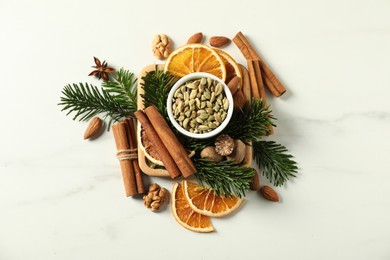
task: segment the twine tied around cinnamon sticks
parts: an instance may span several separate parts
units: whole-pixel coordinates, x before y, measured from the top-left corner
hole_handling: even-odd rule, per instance
[[[138,153],[137,155],[138,149],[123,149],[121,150],[117,150],[116,156],[119,161],[124,160],[131,160],[138,159]]]

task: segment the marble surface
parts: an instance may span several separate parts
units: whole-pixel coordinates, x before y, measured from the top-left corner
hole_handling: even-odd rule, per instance
[[[390,178],[389,165],[390,143],[390,1],[368,1],[215,1],[84,1],[35,1],[0,1],[0,60],[1,82],[0,109],[1,113],[0,152],[0,260],[31,259],[334,259],[390,259]],[[112,134],[107,132],[94,141],[84,141],[82,137],[87,123],[73,122],[57,105],[63,85],[75,82],[97,82],[88,76],[94,55],[116,67],[124,67],[137,73],[146,65],[156,62],[150,50],[151,39],[156,32],[170,35],[177,46],[184,44],[191,33],[203,31],[207,36],[222,35],[231,37],[242,30],[289,89],[283,98],[269,98],[278,126],[272,139],[286,145],[299,163],[299,177],[277,190],[282,199],[280,203],[269,203],[253,192],[248,194],[245,205],[231,217],[212,220],[217,232],[212,234],[199,234],[188,231],[176,224],[169,208],[155,215],[145,209],[140,199],[125,197]],[[226,49],[241,63],[246,62],[232,43]],[[174,181],[150,177],[149,182],[155,181],[170,189]]]

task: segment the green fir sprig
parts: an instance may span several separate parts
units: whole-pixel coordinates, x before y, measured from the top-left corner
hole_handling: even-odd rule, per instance
[[[236,164],[232,161],[227,160],[217,163],[211,162],[204,159],[195,158],[193,160],[194,164],[197,169],[197,174],[196,172],[195,177],[200,185],[204,186],[209,187],[215,191],[219,195],[229,196],[234,195],[238,197],[244,197],[246,192],[249,188],[252,176],[255,174],[252,168],[247,168]]]
[[[253,157],[258,165],[262,175],[263,175],[268,179],[276,186],[280,186],[293,177],[295,177],[298,169],[297,164],[293,159],[292,155],[288,154],[287,148],[282,145],[276,143],[272,141],[257,140],[252,143],[253,149]]]
[[[272,115],[268,105],[264,105],[265,103],[260,99],[252,99],[251,103],[246,103],[243,109],[237,109],[235,110],[231,120],[227,126],[222,133],[229,135],[234,139],[239,139],[246,143],[248,143],[260,137],[270,135],[270,127],[275,125],[272,121],[276,119]]]
[[[143,99],[144,107],[147,107],[151,105],[155,105],[158,110],[164,117],[164,118],[168,118],[166,107],[166,103],[168,96],[170,90],[173,85],[177,79],[177,78],[159,69],[156,64],[155,70],[147,72],[141,79],[141,86],[145,93],[140,95]]]
[[[123,69],[120,69],[111,80],[103,83],[101,89],[88,83],[75,83],[66,85],[63,89],[59,105],[63,107],[61,111],[67,111],[67,115],[74,113],[73,120],[86,121],[101,113],[104,119],[108,118],[109,121],[108,128],[112,122],[116,122],[126,117],[132,117],[137,107],[137,98],[136,80],[133,73]]]
[[[108,91],[107,92],[114,96],[115,99],[122,104],[126,104],[128,109],[133,112],[137,110],[137,80],[134,74],[124,69],[122,67],[110,81],[103,81],[102,86],[104,88]]]

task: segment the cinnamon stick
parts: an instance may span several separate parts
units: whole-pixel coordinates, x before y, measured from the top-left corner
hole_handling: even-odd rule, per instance
[[[246,59],[249,60],[254,59],[259,60],[265,83],[267,87],[272,94],[276,96],[281,96],[286,90],[283,85],[275,75],[260,56],[249,43],[245,37],[242,32],[238,32],[233,39],[233,41],[240,50]]]
[[[178,167],[170,154],[160,138],[157,133],[155,129],[151,123],[148,118],[142,110],[137,110],[134,114],[142,126],[149,140],[152,142],[155,149],[164,166],[173,180],[175,178],[180,175],[180,171]]]
[[[247,60],[248,66],[249,75],[251,86],[252,94],[253,98],[258,99],[262,96],[260,96],[260,91],[256,75],[254,61],[253,59],[249,59],[251,60]]]
[[[277,88],[273,82],[265,73],[263,69],[260,71],[262,72],[262,76],[264,80],[265,85],[272,95],[276,96],[277,97],[281,96],[286,90],[285,89]]]
[[[132,159],[133,168],[135,173],[135,177],[137,189],[138,194],[142,194],[146,192],[143,181],[142,174],[140,167],[139,168],[138,158],[133,158],[135,159]],[[127,130],[130,147],[131,151],[137,149],[137,143],[136,132],[133,120],[129,118],[124,121],[127,123]]]
[[[126,196],[132,196],[137,195],[137,189],[134,172],[133,166],[131,161],[126,159],[120,159],[120,165],[124,184],[125,188]],[[112,126],[116,147],[118,151],[118,156],[120,151],[129,151],[130,147],[127,135],[126,125],[123,123],[119,123]]]
[[[254,99],[255,98],[261,98],[262,100],[263,105],[266,105],[267,101],[266,100],[266,95],[264,86],[262,78],[262,73],[261,73],[259,60],[255,60],[251,59],[246,61],[248,61],[249,78],[250,78],[251,87]],[[272,126],[269,126],[269,130],[270,130],[269,134],[273,134],[274,131]]]
[[[243,65],[239,64],[240,70],[241,68],[242,80],[242,90],[244,95],[247,102],[251,102],[251,96],[252,98],[251,89],[249,74],[248,70]]]
[[[150,106],[145,109],[145,112],[151,123],[170,154],[176,163],[181,172],[184,177],[188,177],[196,172],[196,169],[189,157],[187,152],[183,146],[179,141],[176,136],[172,131],[163,117],[158,111],[155,106]]]
[[[259,60],[253,60],[254,69],[256,80],[258,86],[260,97],[264,103],[265,101],[266,103],[266,95],[263,80],[261,71],[260,66]]]

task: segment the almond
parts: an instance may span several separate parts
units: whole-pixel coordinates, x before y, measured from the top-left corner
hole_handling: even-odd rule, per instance
[[[233,97],[234,107],[237,108],[243,108],[246,102],[245,96],[244,95],[241,89],[237,91]]]
[[[197,33],[196,33],[189,38],[187,42],[187,44],[200,43],[203,41],[203,33],[199,32]]]
[[[278,194],[270,187],[268,186],[263,186],[260,190],[260,192],[265,199],[275,202],[278,202],[279,200]]]
[[[253,168],[254,174],[252,177],[250,185],[250,189],[254,191],[255,191],[259,190],[260,186],[260,181],[258,173],[255,168],[254,170]]]
[[[102,121],[99,117],[94,117],[90,122],[84,134],[84,139],[88,139],[93,136],[97,134],[100,130],[102,126],[103,122]]]
[[[209,42],[212,47],[216,47],[218,48],[223,46],[230,42],[230,39],[226,37],[222,36],[214,36],[210,38]]]
[[[239,85],[241,80],[240,77],[236,76],[234,76],[228,83],[227,85],[231,92],[234,97],[235,94],[238,90]]]

